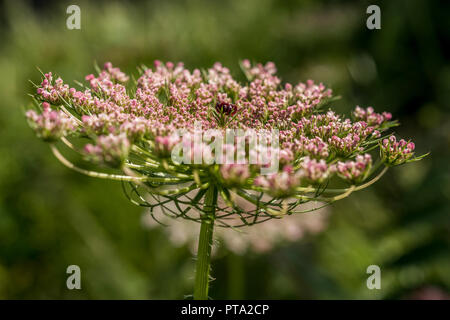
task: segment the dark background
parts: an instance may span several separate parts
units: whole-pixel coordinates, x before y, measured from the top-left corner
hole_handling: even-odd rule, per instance
[[[260,62],[275,61],[282,79],[293,83],[311,78],[325,83],[344,98],[333,105],[338,112],[347,113],[356,105],[373,106],[379,111],[389,110],[403,124],[395,130],[398,135],[415,140],[418,154],[431,151],[431,155],[422,161],[392,169],[375,185],[333,205],[325,230],[296,242],[283,244],[264,254],[252,252],[239,256],[225,249],[213,262],[214,280],[210,293],[214,298],[289,299],[377,299],[449,298],[450,286],[449,222],[450,174],[449,168],[450,36],[450,2],[425,0],[365,1],[186,0],[182,1],[3,1],[0,7],[0,299],[180,299],[192,293],[194,262],[187,246],[175,247],[161,228],[149,230],[141,223],[143,211],[127,202],[118,183],[92,179],[70,171],[53,158],[47,145],[35,138],[25,121],[23,111],[31,102],[27,94],[33,91],[28,79],[38,83],[40,76],[35,67],[56,73],[71,84],[94,71],[94,62],[110,61],[127,72],[136,74],[137,64],[152,65],[153,60],[182,61],[190,68],[210,66],[218,60],[238,74],[238,60],[245,58]],[[80,265],[82,272],[82,291],[66,289],[66,267],[72,264]],[[381,267],[382,290],[368,290],[366,268],[373,263]],[[81,30],[68,30],[66,9],[72,3],[81,7]],[[381,7],[381,30],[368,30],[366,9],[372,3]]]

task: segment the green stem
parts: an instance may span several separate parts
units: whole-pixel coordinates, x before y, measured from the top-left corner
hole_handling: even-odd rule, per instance
[[[217,201],[217,189],[212,183],[206,192],[204,206],[204,214],[202,218],[199,240],[198,246],[197,259],[194,293],[194,300],[207,300],[208,298],[209,277],[210,271],[211,251],[212,245],[215,213],[215,209]]]

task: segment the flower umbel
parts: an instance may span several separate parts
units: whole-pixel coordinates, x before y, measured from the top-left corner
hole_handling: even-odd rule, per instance
[[[413,157],[414,153],[415,145],[413,142],[408,142],[403,139],[398,141],[394,135],[392,135],[388,138],[383,140],[380,146],[383,161],[388,165],[399,165],[409,161]]]
[[[121,181],[126,195],[133,204],[148,208],[153,218],[155,207],[169,217],[180,218],[201,223],[194,295],[195,299],[206,299],[208,295],[209,267],[214,226],[239,228],[249,226],[286,215],[310,212],[348,196],[353,192],[368,187],[383,175],[388,167],[419,160],[426,156],[414,157],[415,143],[398,140],[386,131],[398,124],[388,112],[376,113],[372,107],[354,109],[351,119],[328,109],[333,101],[332,91],[323,84],[309,80],[295,84],[282,84],[273,62],[252,65],[247,59],[240,64],[248,82],[240,83],[233,78],[229,69],[216,62],[209,70],[189,70],[181,63],[155,61],[154,69],[139,65],[140,76],[129,87],[130,77],[110,63],[106,63],[98,75],[90,74],[85,77],[87,84],[75,89],[49,73],[45,73],[34,97],[38,107],[25,113],[29,123],[39,138],[51,143],[52,152],[65,166],[92,177]],[[75,166],[62,155],[60,142],[96,166],[97,170],[89,170]],[[302,207],[309,201],[319,201],[323,206]],[[113,168],[117,173],[103,172],[105,165]],[[257,133],[258,145],[249,135]],[[230,130],[239,134],[229,138]],[[266,132],[272,132],[270,140]],[[378,147],[380,157],[376,159]]]
[[[357,155],[355,161],[338,162],[336,167],[337,173],[340,177],[353,183],[358,183],[364,181],[367,176],[370,172],[372,165],[372,158],[370,154],[365,154],[363,155]]]
[[[414,144],[391,136],[380,141],[382,133],[397,125],[389,112],[376,113],[372,107],[364,109],[358,106],[354,109],[352,120],[323,108],[332,98],[332,91],[323,84],[309,80],[304,83],[282,85],[273,63],[252,65],[247,59],[240,64],[249,81],[242,85],[232,77],[229,69],[218,63],[206,71],[184,69],[183,64],[155,62],[155,68],[139,67],[141,74],[135,82],[135,90],[126,90],[130,77],[110,63],[106,63],[98,75],[91,74],[85,77],[89,85],[81,90],[73,88],[51,73],[46,73],[35,95],[42,113],[31,110],[26,113],[30,125],[40,138],[53,143],[61,139],[68,146],[81,154],[85,160],[121,170],[122,176],[113,175],[114,180],[129,181],[134,202],[151,208],[158,204],[147,204],[139,193],[146,193],[184,204],[191,208],[171,215],[202,222],[201,206],[207,187],[216,186],[218,194],[229,206],[215,213],[215,223],[228,224],[220,218],[232,214],[240,215],[245,225],[269,218],[276,214],[291,213],[307,199],[316,199],[329,202],[336,201],[336,188],[329,192],[323,187],[341,179],[353,185],[362,183],[374,176],[381,163],[391,166],[420,159],[414,157]],[[277,129],[279,144],[252,145],[249,139],[235,138],[220,145],[225,151],[238,154],[230,159],[239,158],[245,162],[227,163],[216,162],[220,151],[210,145],[212,140],[195,142],[197,130],[212,130],[225,136],[229,129],[260,132]],[[263,175],[261,169],[267,167],[267,163],[253,162],[249,159],[261,159],[277,155],[278,171]],[[236,196],[258,205],[252,212],[245,212],[236,205]],[[172,156],[175,151],[191,163],[174,162]],[[68,139],[86,142],[84,148],[78,149]],[[276,199],[297,198],[288,207]],[[379,145],[381,157],[376,163],[372,152]],[[197,195],[192,204],[186,195],[196,189]],[[273,195],[274,200],[262,200],[261,194]],[[107,173],[91,174],[95,176],[108,177]],[[342,194],[348,196],[347,189],[342,189]],[[183,137],[177,134],[181,129],[184,133]]]
[[[35,131],[37,136],[45,141],[57,141],[62,137],[66,135],[77,128],[77,124],[74,118],[61,111],[52,110],[49,103],[45,102],[42,105],[43,110],[41,114],[35,113],[37,112],[33,110],[29,110],[26,112],[26,116],[30,125]]]
[[[129,152],[130,144],[127,138],[124,134],[116,135],[110,134],[106,136],[99,136],[96,145],[88,144],[85,146],[84,150],[86,154],[86,158],[94,162],[101,163],[108,165],[112,167],[118,167],[127,159]]]

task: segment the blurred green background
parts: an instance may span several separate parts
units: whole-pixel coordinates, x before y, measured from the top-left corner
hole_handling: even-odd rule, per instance
[[[238,73],[238,60],[245,58],[259,62],[274,61],[284,81],[295,82],[311,78],[329,85],[343,99],[334,104],[338,112],[348,112],[357,104],[391,112],[403,124],[395,130],[400,136],[414,139],[419,154],[431,151],[431,155],[422,161],[390,170],[376,185],[335,204],[324,231],[278,247],[266,254],[248,253],[242,257],[225,251],[213,261],[213,280],[210,295],[216,299],[240,298],[291,299],[394,299],[450,297],[450,172],[449,168],[450,114],[450,2],[422,0],[375,1],[249,0],[187,0],[183,1],[3,1],[0,10],[0,299],[181,299],[193,291],[194,261],[187,247],[174,247],[160,228],[148,230],[141,223],[142,210],[130,204],[122,193],[119,183],[97,180],[74,173],[62,166],[51,154],[47,145],[36,138],[24,119],[23,110],[31,101],[27,94],[33,91],[28,79],[38,82],[41,77],[35,67],[58,74],[72,85],[94,71],[93,64],[109,61],[129,73],[135,73],[137,63],[151,65],[154,59],[185,62],[187,68],[208,67],[218,60]],[[66,285],[66,267],[73,264],[80,265],[82,274],[82,290],[67,290]],[[382,290],[368,290],[366,268],[373,263],[381,267]],[[371,3],[381,6],[381,30],[368,30],[366,9]],[[68,30],[66,9],[72,3],[81,7],[81,30]]]

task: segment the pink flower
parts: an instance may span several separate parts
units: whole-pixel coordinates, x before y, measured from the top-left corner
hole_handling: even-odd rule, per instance
[[[326,162],[322,158],[321,160],[311,159],[309,157],[305,157],[301,164],[301,168],[300,171],[301,177],[311,183],[321,183],[327,179],[333,172],[333,167],[329,167]]]
[[[226,185],[231,186],[236,185],[240,186],[246,184],[247,180],[250,176],[249,168],[248,165],[240,164],[225,164],[221,166],[220,171],[222,177]]]
[[[121,165],[127,158],[129,153],[130,148],[130,144],[128,140],[124,134],[116,135],[111,134],[104,136],[100,136],[97,140],[97,145],[88,144],[85,146],[84,151],[87,159],[92,161],[106,164],[112,167],[117,167]]]
[[[36,99],[42,103],[42,114],[29,110],[26,115],[31,126],[41,138],[52,142],[66,135],[81,135],[94,141],[85,147],[86,158],[98,163],[119,166],[131,159],[140,158],[139,166],[149,160],[157,162],[163,160],[180,169],[183,174],[191,174],[190,170],[198,170],[204,180],[213,179],[234,188],[248,188],[252,183],[277,198],[296,193],[301,183],[315,185],[325,182],[337,171],[337,176],[354,183],[364,181],[371,166],[371,160],[365,152],[379,146],[381,150],[383,161],[388,165],[400,164],[410,160],[413,155],[414,143],[391,137],[378,144],[378,138],[389,128],[392,115],[386,112],[376,113],[372,107],[365,109],[356,106],[352,119],[344,117],[330,110],[322,112],[320,108],[333,94],[324,84],[311,81],[283,85],[276,73],[276,66],[271,62],[264,64],[253,64],[248,60],[242,61],[242,68],[249,81],[240,84],[232,75],[230,69],[217,62],[203,73],[200,69],[187,70],[182,63],[164,62],[156,60],[153,68],[146,68],[136,81],[136,88],[131,90],[125,86],[130,77],[107,61],[98,74],[90,74],[85,77],[89,87],[80,91],[70,87],[51,73],[46,73],[37,89]],[[194,136],[198,126],[201,131],[209,130],[221,132],[231,129],[261,133],[277,131],[277,140],[251,145],[249,140],[223,141],[222,150],[216,150],[210,140],[195,142],[184,138]],[[182,142],[180,155],[189,167],[180,167],[171,156],[175,146]],[[262,170],[272,168],[273,161],[277,161],[273,175],[261,176]],[[230,159],[216,165],[215,160],[220,159],[222,155],[233,154]],[[185,132],[182,141],[178,135],[179,131]],[[244,160],[245,164],[237,164],[237,159]]]
[[[363,181],[367,176],[370,172],[372,165],[372,159],[369,153],[362,155],[357,155],[355,161],[338,162],[336,167],[337,173],[339,176],[348,181],[353,183],[357,183]]]
[[[406,162],[412,158],[414,154],[415,144],[412,142],[407,142],[402,139],[399,142],[393,134],[388,139],[384,139],[380,145],[380,149],[382,154],[382,158],[385,163],[389,165],[397,165],[402,164]]]
[[[358,105],[353,113],[356,119],[357,119],[365,121],[371,126],[375,126],[377,127],[381,125],[385,122],[390,121],[392,118],[392,114],[387,112],[383,112],[382,114],[375,113],[373,108],[369,107],[365,110],[360,107]]]
[[[66,135],[70,133],[77,128],[77,123],[73,117],[69,116],[62,111],[58,111],[52,110],[49,103],[44,102],[42,105],[44,111],[40,114],[33,110],[26,111],[26,116],[31,127],[36,133],[38,137],[46,141],[55,141]]]
[[[178,143],[179,143],[180,139],[178,136],[174,136],[170,135],[171,136],[157,136],[155,139],[155,151],[157,155],[164,158],[165,157],[170,157],[173,147]]]
[[[266,177],[260,176],[255,179],[254,182],[255,185],[263,188],[268,193],[275,197],[287,197],[294,191],[296,187],[300,185],[300,175],[298,172],[294,172],[292,166],[284,166],[281,172],[269,175]]]

